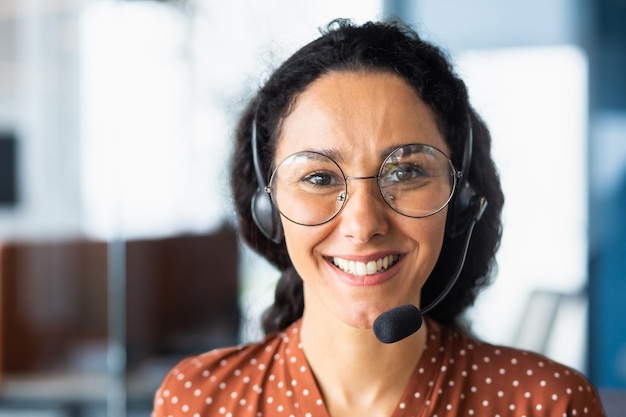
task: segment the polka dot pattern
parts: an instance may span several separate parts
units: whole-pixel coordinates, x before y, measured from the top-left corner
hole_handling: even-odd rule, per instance
[[[580,374],[537,354],[482,343],[427,320],[428,330],[427,345],[397,406],[391,417],[414,416],[460,417],[465,416],[515,417],[605,417],[596,391]],[[172,369],[155,395],[153,417],[184,416],[264,417],[271,416],[329,416],[322,397],[306,360],[299,338],[300,322],[296,322],[283,332],[268,336],[263,342],[230,348],[216,350],[184,360]]]

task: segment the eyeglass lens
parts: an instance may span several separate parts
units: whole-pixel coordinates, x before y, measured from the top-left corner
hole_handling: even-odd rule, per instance
[[[309,151],[305,151],[290,155],[279,164],[272,175],[268,189],[274,203],[282,215],[293,222],[304,225],[318,225],[329,221],[336,216],[347,202],[349,195],[347,182],[362,179],[358,177],[346,177],[337,163],[325,154]],[[377,179],[381,195],[386,202],[394,211],[409,217],[427,217],[441,210],[449,203],[456,184],[456,171],[451,161],[443,152],[432,146],[421,144],[410,144],[396,149],[384,160],[376,177],[367,177]]]

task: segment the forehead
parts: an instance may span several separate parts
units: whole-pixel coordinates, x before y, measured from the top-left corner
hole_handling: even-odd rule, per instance
[[[437,125],[434,114],[410,85],[398,75],[382,72],[345,72],[330,72],[315,81],[297,97],[291,111],[283,121],[275,153],[276,162],[295,152],[310,150],[331,154],[340,162],[349,162],[357,164],[379,163],[381,155],[390,149],[409,143],[423,143],[437,147],[449,156],[449,149]]]

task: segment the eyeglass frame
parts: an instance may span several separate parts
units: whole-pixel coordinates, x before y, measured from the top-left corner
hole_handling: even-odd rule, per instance
[[[308,150],[298,151],[287,156],[280,161],[273,170],[269,180],[263,191],[268,194],[272,203],[278,212],[288,220],[295,224],[310,227],[323,225],[335,219],[347,204],[348,195],[348,180],[360,180],[377,179],[377,187],[385,204],[395,212],[403,216],[410,218],[425,218],[430,217],[440,212],[450,204],[456,192],[458,184],[464,176],[463,170],[457,170],[449,156],[440,149],[432,145],[421,143],[407,143],[396,147],[386,156],[383,159],[377,174],[370,176],[346,176],[342,168],[334,159],[327,155],[318,151]],[[447,199],[440,208],[426,215],[413,216],[405,214],[399,211],[390,204],[384,196],[382,188],[379,181],[385,162],[389,157],[400,149],[416,145],[419,146],[425,146],[434,149],[440,153],[446,158],[451,169],[450,175],[453,179],[452,188]],[[311,153],[320,155],[334,163],[339,170],[344,180],[345,190],[340,193],[338,197],[342,199],[341,207],[331,216],[327,219],[321,222],[313,224],[308,224],[295,221],[283,213],[278,206],[272,195],[272,189],[271,185],[278,170],[282,163],[288,159],[300,153]]]

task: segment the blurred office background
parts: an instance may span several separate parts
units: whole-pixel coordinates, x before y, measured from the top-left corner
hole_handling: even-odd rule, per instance
[[[237,242],[227,182],[233,126],[249,95],[285,57],[317,35],[319,28],[338,16],[360,21],[399,16],[428,39],[444,47],[468,85],[473,103],[492,129],[494,153],[506,195],[504,238],[498,258],[497,278],[469,313],[476,333],[485,340],[539,351],[586,374],[611,403],[626,389],[626,189],[626,2],[619,0],[571,0],[511,2],[476,0],[225,1],[197,0],[0,0],[0,416],[149,416],[152,395],[166,371],[185,355],[262,337],[258,317],[271,301],[277,272]]]

